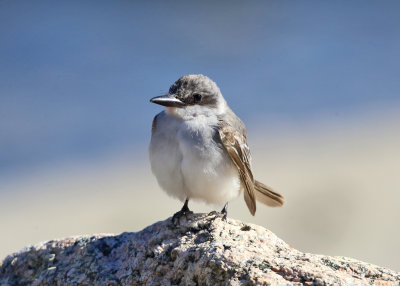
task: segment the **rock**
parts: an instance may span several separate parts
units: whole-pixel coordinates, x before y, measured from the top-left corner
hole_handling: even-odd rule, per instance
[[[271,232],[259,226],[229,219],[225,222],[215,215],[195,214],[188,220],[183,220],[179,226],[174,226],[170,219],[156,223],[137,233],[124,233],[117,235],[104,234],[89,236],[82,236],[50,241],[26,248],[18,253],[8,256],[0,266],[0,285],[279,285],[400,285],[400,274],[385,268],[344,257],[333,257],[303,253],[288,245]]]

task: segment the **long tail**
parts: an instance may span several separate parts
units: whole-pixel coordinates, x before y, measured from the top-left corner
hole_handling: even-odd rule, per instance
[[[256,190],[255,194],[257,201],[272,207],[279,207],[283,205],[284,203],[284,197],[267,186],[261,183],[262,182],[255,181],[254,189]]]

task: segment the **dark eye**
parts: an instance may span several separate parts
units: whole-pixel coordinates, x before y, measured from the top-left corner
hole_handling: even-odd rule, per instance
[[[202,99],[202,95],[197,93],[193,94],[193,97],[196,102],[200,101]]]

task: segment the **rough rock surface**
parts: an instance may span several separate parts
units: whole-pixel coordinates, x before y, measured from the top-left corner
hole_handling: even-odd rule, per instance
[[[318,255],[303,253],[293,248],[269,231],[257,225],[247,224],[229,218],[226,223],[216,215],[196,214],[189,220],[183,220],[177,228],[171,223],[171,219],[156,223],[137,233],[123,233],[119,235],[104,235],[82,236],[50,241],[27,248],[18,253],[8,256],[0,265],[0,285],[399,285],[400,273],[349,258]]]

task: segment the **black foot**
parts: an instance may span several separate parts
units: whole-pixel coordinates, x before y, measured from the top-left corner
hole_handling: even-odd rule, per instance
[[[212,211],[208,213],[208,216],[220,216],[221,214],[219,212],[215,211]]]
[[[222,212],[213,211],[208,214],[209,216],[214,215],[217,217],[219,217],[224,221],[228,220],[227,219],[227,207],[228,203],[226,203],[221,211]]]
[[[188,199],[186,199],[184,205],[181,210],[175,213],[172,218],[172,222],[174,225],[178,225],[181,218],[183,217],[187,218],[189,216],[193,214],[193,212],[189,210],[188,205]]]

